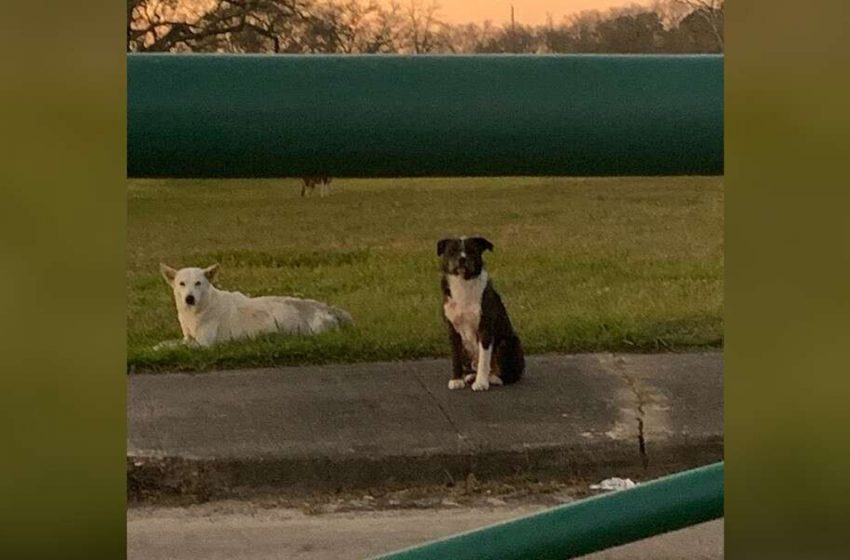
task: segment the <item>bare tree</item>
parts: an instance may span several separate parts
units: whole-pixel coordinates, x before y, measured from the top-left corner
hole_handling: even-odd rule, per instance
[[[723,21],[724,15],[723,10],[724,0],[673,0],[673,2],[683,5],[690,9],[690,15],[695,15],[704,21],[711,30],[719,46],[721,51],[724,45],[723,28]]]
[[[328,52],[355,53],[376,53],[393,52],[397,50],[398,36],[402,23],[398,8],[391,6],[384,10],[375,0],[346,0],[342,1],[327,1],[317,6],[315,12],[317,19],[323,22],[334,46]]]
[[[654,0],[651,6],[651,10],[657,13],[665,29],[669,30],[678,26],[682,19],[690,13],[692,9],[682,2],[678,0]]]
[[[202,36],[224,33],[237,27],[242,22],[231,22],[227,25],[206,27],[213,22],[203,20],[205,16],[212,8],[213,1],[204,6],[202,1],[195,9],[183,5],[179,0],[127,0],[127,25],[128,49],[132,51],[171,51],[185,40],[197,36]]]
[[[633,5],[608,10],[580,12],[555,23],[551,19],[543,26],[526,26],[519,23],[447,25],[439,19],[439,4],[434,0],[227,0],[127,0],[127,47],[129,51],[273,53],[419,53],[556,52],[596,53],[615,52],[723,52],[723,0],[654,0],[652,7]]]
[[[587,53],[598,52],[600,48],[600,38],[597,30],[599,25],[605,18],[602,13],[596,10],[585,10],[573,15],[568,18],[565,26],[567,33],[572,40],[574,52],[580,52]]]
[[[443,37],[442,41],[446,46],[447,51],[453,53],[478,53],[486,51],[486,46],[495,43],[502,31],[501,28],[494,26],[491,21],[487,20],[481,25],[473,23],[447,26],[442,30]]]
[[[305,34],[296,27],[307,27],[310,19],[307,0],[196,0],[192,2],[177,0],[128,0],[127,18],[128,50],[135,51],[258,51],[289,52],[301,50],[297,40]],[[248,44],[240,46],[240,41]]]
[[[411,52],[417,54],[433,52],[441,47],[440,32],[444,25],[437,17],[440,7],[436,0],[425,3],[425,0],[410,0],[404,11],[406,22],[404,33],[407,40],[407,46]],[[390,3],[397,9],[397,2]]]

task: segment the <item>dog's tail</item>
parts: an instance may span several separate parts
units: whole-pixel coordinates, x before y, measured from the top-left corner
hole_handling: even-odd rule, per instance
[[[331,314],[336,320],[339,326],[349,326],[354,324],[352,316],[346,311],[340,308],[332,306],[328,306],[328,309]]]
[[[515,335],[502,339],[497,350],[497,357],[501,379],[504,384],[509,384],[517,382],[524,373],[525,365],[524,353],[520,339]]]

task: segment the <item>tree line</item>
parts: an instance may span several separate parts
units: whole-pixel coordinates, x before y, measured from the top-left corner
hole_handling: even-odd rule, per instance
[[[513,20],[503,24],[486,23],[448,24],[441,20],[439,5],[433,0],[394,0],[383,3],[366,0],[127,0],[127,50],[133,52],[312,53],[699,53],[718,53],[723,51],[723,0],[657,0],[649,6],[634,5],[603,11],[584,11],[555,22],[551,20],[542,25],[526,25]]]

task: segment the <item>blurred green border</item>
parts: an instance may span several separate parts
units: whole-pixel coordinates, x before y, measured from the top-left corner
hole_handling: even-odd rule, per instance
[[[850,63],[847,46],[850,12],[847,2],[740,1],[728,1],[726,29],[726,292],[725,296],[726,478],[726,547],[728,558],[850,558],[850,476],[850,452],[848,448],[850,369],[846,355],[850,334],[850,185],[847,168],[850,116]]]
[[[124,450],[125,440],[125,285],[124,2],[95,2],[84,5],[19,3],[5,7],[0,44],[3,48],[5,77],[0,88],[3,203],[0,210],[4,265],[0,280],[4,350],[0,355],[0,412],[4,425],[0,466],[0,554],[6,558],[122,558],[125,552]],[[842,0],[813,2],[729,0],[727,8],[727,159],[726,399],[727,405],[727,558],[847,558],[850,473],[847,343],[850,312],[850,234],[847,157],[850,122],[850,59],[847,49],[850,10]]]
[[[4,5],[0,38],[4,74],[0,86],[0,187],[4,197],[0,207],[0,224],[3,264],[0,274],[0,341],[0,423],[3,427],[0,458],[0,558],[120,559],[126,555],[125,486],[125,281],[125,22],[125,3],[100,1],[84,3],[11,3]]]

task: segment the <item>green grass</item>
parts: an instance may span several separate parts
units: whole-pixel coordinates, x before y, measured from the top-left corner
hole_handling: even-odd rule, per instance
[[[300,198],[297,183],[291,180],[132,180],[128,186],[128,366],[134,371],[201,370],[231,367],[410,359],[448,355],[449,349],[441,316],[436,240],[449,235],[483,234],[495,243],[495,252],[487,256],[488,266],[528,352],[661,351],[722,346],[723,179],[710,177],[669,178],[519,178],[334,180],[330,197]],[[170,290],[158,274],[159,261],[178,267],[222,263],[219,287],[255,295],[280,294],[321,299],[351,311],[356,327],[313,337],[272,336],[205,349],[151,350],[158,341],[181,337]]]

